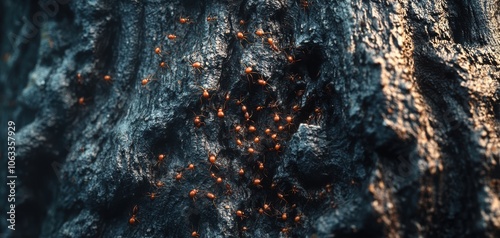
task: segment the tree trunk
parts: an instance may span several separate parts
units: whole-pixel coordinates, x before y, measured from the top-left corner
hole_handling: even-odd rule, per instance
[[[7,120],[15,123],[16,231],[7,228],[9,221],[1,219],[0,232],[10,237],[186,237],[197,235],[201,237],[368,237],[500,237],[499,80],[500,0],[338,1],[272,0],[220,1],[139,1],[79,1],[55,0],[25,3],[8,0],[1,2],[0,42],[2,58],[0,69],[2,158],[7,158]],[[4,202],[10,191],[1,189],[2,210],[12,204]],[[11,175],[2,169],[1,178]]]

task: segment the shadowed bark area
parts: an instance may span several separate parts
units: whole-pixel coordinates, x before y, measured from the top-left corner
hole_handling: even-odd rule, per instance
[[[0,232],[8,237],[190,237],[194,231],[201,237],[500,237],[499,61],[500,2],[496,0],[425,1],[316,1],[294,0],[200,1],[61,1],[22,2],[8,0],[1,2],[0,35],[0,83],[1,125],[16,121],[16,174],[16,231],[9,230],[5,219],[0,220]],[[1,146],[1,159],[6,163],[6,147]],[[1,189],[0,197],[7,197],[7,191]],[[2,146],[8,143],[6,137],[1,137]],[[5,178],[8,172],[1,170],[0,177]],[[0,133],[6,135],[6,126],[2,126]]]

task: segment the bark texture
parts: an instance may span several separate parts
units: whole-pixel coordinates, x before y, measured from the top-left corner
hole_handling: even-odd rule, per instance
[[[0,47],[3,60],[0,65],[1,134],[5,135],[7,119],[17,122],[17,220],[16,231],[6,230],[6,219],[0,219],[0,232],[10,237],[190,237],[195,230],[202,237],[500,237],[500,127],[499,80],[500,0],[306,1],[302,0],[150,1],[133,0],[59,1],[6,1],[0,2]],[[6,138],[2,136],[2,163],[6,162]],[[262,38],[254,34],[259,28],[265,32]],[[270,204],[270,209],[258,214],[265,204]],[[216,155],[215,165],[209,162],[210,155]],[[199,192],[192,199],[188,194],[195,189]],[[8,192],[1,189],[2,204]],[[203,98],[205,88],[211,96]],[[129,224],[131,216],[139,222]],[[166,157],[158,162],[160,153]]]

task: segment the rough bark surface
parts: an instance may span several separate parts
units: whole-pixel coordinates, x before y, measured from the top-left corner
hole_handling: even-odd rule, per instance
[[[6,163],[6,121],[16,121],[17,220],[16,231],[9,230],[5,219],[0,219],[0,232],[11,237],[190,237],[195,230],[202,237],[367,237],[500,237],[499,80],[500,0],[306,1],[302,0],[188,1],[57,1],[28,2],[8,0],[0,2],[1,51],[0,82],[2,163]],[[263,39],[255,35],[257,28],[267,32]],[[272,207],[263,214],[257,212],[266,203]],[[215,165],[208,162],[211,154],[216,155]],[[2,204],[7,193],[3,188],[0,192]],[[203,88],[211,94],[208,99],[202,96]],[[40,11],[48,18],[34,19]],[[188,195],[194,188],[199,192],[192,198]],[[167,34],[176,34],[176,40],[169,40]],[[237,32],[243,32],[245,39],[238,39]],[[180,24],[180,18],[189,18],[186,24]],[[247,106],[248,121],[241,106]],[[201,123],[194,122],[195,114],[200,116]],[[111,82],[104,81],[105,75],[111,75]],[[162,162],[157,161],[160,154],[166,155]],[[129,225],[131,216],[139,221]],[[219,119],[219,108],[225,116]],[[161,69],[160,62],[169,66]]]

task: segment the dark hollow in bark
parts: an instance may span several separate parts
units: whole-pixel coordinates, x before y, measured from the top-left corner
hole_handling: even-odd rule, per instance
[[[7,219],[0,219],[0,233],[10,237],[190,237],[195,230],[201,237],[441,237],[500,237],[499,61],[500,0],[419,1],[307,1],[303,0],[189,1],[37,1],[25,2],[7,0],[0,2],[0,51],[1,163],[7,163],[7,120],[16,122],[16,231],[7,230]],[[1,210],[7,209],[8,190],[0,189]],[[259,28],[266,33],[261,37],[254,34]],[[0,178],[6,178],[8,171],[1,169]]]

